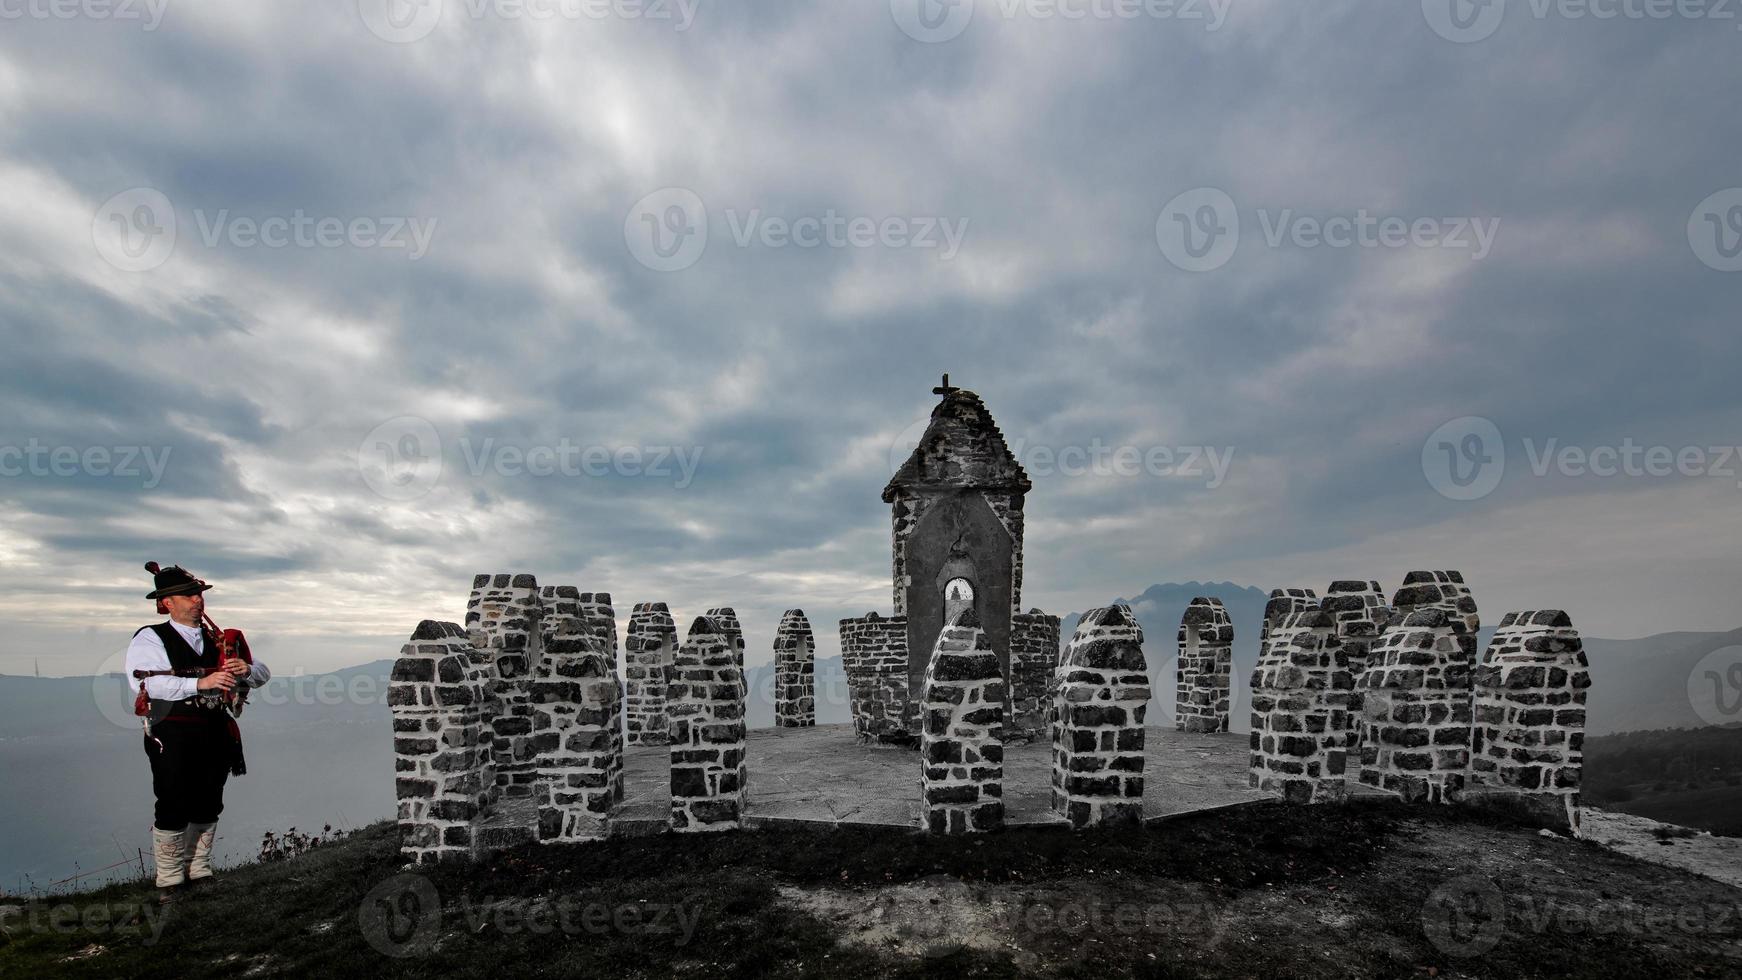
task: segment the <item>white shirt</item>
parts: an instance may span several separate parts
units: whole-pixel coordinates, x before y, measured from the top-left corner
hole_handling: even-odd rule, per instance
[[[125,673],[130,686],[135,682],[134,671],[172,670],[172,664],[162,640],[153,629],[147,628],[140,631],[131,641],[126,654]],[[166,675],[145,678],[144,682],[148,696],[157,700],[178,701],[193,697],[197,692],[199,678],[186,678]],[[172,620],[167,620],[196,653],[204,653],[204,635],[202,630]],[[256,659],[245,678],[238,678],[239,682],[251,687],[260,687],[268,681],[271,675],[265,664]]]

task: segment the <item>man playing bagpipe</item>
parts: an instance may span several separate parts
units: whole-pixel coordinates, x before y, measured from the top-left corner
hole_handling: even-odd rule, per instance
[[[245,773],[239,729],[233,718],[240,713],[249,689],[263,685],[271,676],[265,664],[254,661],[239,630],[220,630],[205,614],[203,593],[212,587],[178,566],[163,568],[153,561],[144,567],[155,576],[155,589],[147,596],[169,620],[137,630],[126,653],[126,672],[139,689],[134,710],[144,718],[144,748],[150,763],[156,804],[153,831],[156,879],[162,901],[170,901],[177,889],[212,878],[211,854],[227,776]]]

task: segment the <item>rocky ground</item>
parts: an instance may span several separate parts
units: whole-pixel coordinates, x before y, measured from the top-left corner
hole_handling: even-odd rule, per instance
[[[487,865],[407,874],[397,859],[392,827],[384,824],[291,861],[231,869],[216,883],[161,914],[138,885],[0,907],[0,976],[234,976],[239,975],[510,976],[536,972],[570,976],[831,977],[981,976],[1302,977],[1742,977],[1742,890],[1706,876],[1642,861],[1603,847],[1460,813],[1365,801],[1338,807],[1256,806],[1180,819],[1140,832],[1075,834],[1041,827],[968,839],[930,839],[897,830],[773,830],[679,838],[663,836],[515,852]]]

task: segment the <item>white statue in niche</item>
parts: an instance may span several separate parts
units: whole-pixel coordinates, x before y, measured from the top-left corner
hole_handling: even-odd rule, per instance
[[[963,609],[972,609],[974,604],[974,587],[967,579],[958,577],[950,580],[944,587],[945,605],[944,614],[944,623],[950,623],[957,612]]]

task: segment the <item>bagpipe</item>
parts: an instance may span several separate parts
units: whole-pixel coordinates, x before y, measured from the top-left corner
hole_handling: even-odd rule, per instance
[[[143,682],[146,677],[167,675],[200,678],[216,673],[226,672],[228,663],[239,660],[251,666],[253,662],[248,642],[241,630],[221,629],[210,616],[202,613],[202,624],[209,637],[215,638],[218,650],[218,666],[214,668],[198,668],[164,671],[134,671],[134,677],[140,682],[134,705],[134,714],[143,717],[150,715],[149,699]],[[229,690],[201,696],[216,698],[230,715],[238,718],[247,704],[250,688],[243,678],[238,678],[238,683]],[[159,599],[158,612],[167,612]]]

